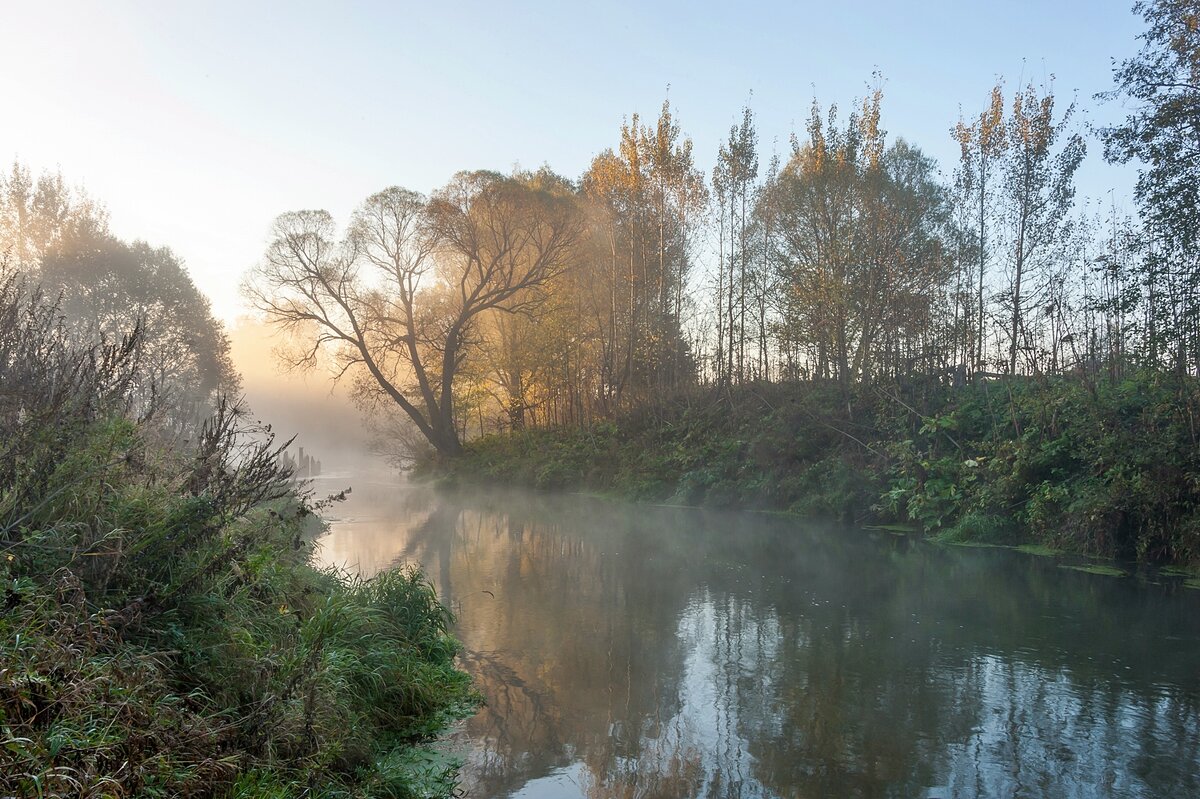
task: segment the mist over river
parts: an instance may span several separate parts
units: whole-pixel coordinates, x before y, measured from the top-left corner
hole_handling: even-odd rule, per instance
[[[349,499],[327,510],[331,530],[321,539],[318,559],[369,575],[403,562],[420,564],[457,617],[456,634],[466,647],[461,659],[486,699],[486,707],[461,725],[451,743],[463,756],[462,790],[473,797],[1157,797],[1200,795],[1200,593],[1173,579],[1121,578],[1079,572],[1064,562],[1000,549],[945,547],[881,531],[849,529],[792,518],[625,504],[584,497],[473,489],[447,493],[388,479],[323,478],[314,484],[319,495],[353,486]]]

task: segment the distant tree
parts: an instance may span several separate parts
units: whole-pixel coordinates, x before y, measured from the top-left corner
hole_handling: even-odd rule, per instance
[[[154,248],[144,242],[126,243],[109,234],[106,209],[80,189],[70,187],[60,173],[45,173],[35,179],[27,168],[16,162],[8,173],[0,176],[0,253],[31,280],[40,282],[42,291],[59,298],[57,306],[76,345],[86,349],[102,338],[112,341],[139,329],[141,391],[176,423],[195,424],[215,407],[217,393],[236,393],[238,381],[221,324],[213,318],[208,300],[197,290],[178,257],[167,248]]]
[[[80,190],[69,187],[60,173],[45,173],[34,179],[28,168],[15,161],[7,174],[0,174],[0,253],[7,253],[12,263],[26,270],[35,269],[46,255],[56,252],[76,252],[91,242],[104,239],[108,233],[107,214],[103,207]]]
[[[340,376],[357,369],[359,395],[367,402],[387,402],[399,407],[439,453],[452,456],[462,448],[455,416],[455,381],[466,358],[479,343],[481,316],[489,312],[526,313],[537,307],[546,284],[567,268],[570,248],[578,235],[578,213],[572,200],[491,172],[461,173],[430,199],[396,186],[370,196],[355,214],[345,236],[339,240],[333,218],[325,211],[296,211],[278,217],[265,257],[245,281],[244,293],[269,321],[297,335],[305,343],[292,360],[295,366],[313,366],[322,350],[332,350]]]
[[[934,324],[933,307],[945,284],[947,268],[941,252],[946,200],[932,160],[901,139],[886,148],[878,113],[880,95],[874,95],[840,127],[833,108],[826,121],[814,103],[805,141],[794,140],[792,155],[769,192],[779,229],[773,255],[779,277],[781,342],[813,377],[837,380],[848,404],[851,382],[870,379],[881,372],[892,374],[910,371],[916,366],[917,346]]]
[[[143,372],[164,395],[158,399],[193,421],[209,414],[218,393],[235,394],[240,383],[229,354],[229,343],[220,323],[212,315],[210,303],[196,288],[178,257],[167,248],[155,248],[140,240],[129,245],[108,235],[77,240],[72,248],[57,247],[44,256],[40,265],[43,288],[62,295],[62,311],[81,343],[103,337],[111,339],[129,333],[135,326],[141,328]]]
[[[719,380],[726,383],[745,380],[746,311],[749,276],[751,211],[755,193],[755,184],[758,174],[757,134],[750,107],[743,107],[741,124],[731,126],[728,139],[719,147],[717,163],[713,170],[712,181],[720,218],[717,304],[719,308],[724,298],[724,318],[718,325],[718,335],[724,332],[724,343],[718,341],[718,362],[724,354],[724,365],[718,369]]]
[[[649,153],[650,192],[658,234],[656,281],[657,301],[652,313],[651,344],[644,349],[659,349],[658,363],[651,380],[659,389],[670,389],[691,378],[690,353],[684,341],[681,328],[684,309],[684,291],[692,264],[691,251],[694,228],[707,202],[707,193],[703,173],[694,166],[692,139],[682,136],[679,124],[668,101],[664,101],[655,128],[642,131],[644,147]]]
[[[640,401],[693,379],[692,356],[683,336],[682,319],[696,226],[707,200],[703,177],[694,165],[691,140],[684,136],[669,103],[664,102],[655,127],[644,126],[636,114],[622,126],[619,147],[598,154],[581,180],[582,195],[587,204],[595,259],[590,272],[596,287],[592,289],[592,310],[603,322],[600,398],[606,413],[630,401]]]
[[[551,277],[538,287],[526,289],[515,300],[533,299],[534,303],[527,312],[513,313],[495,309],[482,315],[478,329],[479,347],[474,349],[472,361],[464,371],[476,376],[477,398],[490,394],[503,409],[505,427],[522,430],[528,421],[535,424],[538,411],[549,417],[563,394],[570,393],[575,369],[579,366],[573,341],[582,327],[574,275],[564,272]],[[576,190],[570,181],[544,168],[536,172],[514,174],[512,178],[534,190],[548,193],[570,204],[576,201]],[[572,263],[579,263],[580,255],[573,250],[565,256]]]

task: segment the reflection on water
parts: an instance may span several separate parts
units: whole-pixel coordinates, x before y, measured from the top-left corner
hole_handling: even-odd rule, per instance
[[[486,696],[487,706],[463,725],[464,789],[471,797],[1155,797],[1200,795],[1200,592],[1079,573],[1046,560],[1000,550],[943,548],[885,534],[807,525],[792,519],[615,504],[585,498],[470,492],[447,495],[416,487],[356,482],[349,502],[337,507],[319,557],[371,574],[396,562],[419,562],[458,617],[457,633],[467,649],[462,660]]]

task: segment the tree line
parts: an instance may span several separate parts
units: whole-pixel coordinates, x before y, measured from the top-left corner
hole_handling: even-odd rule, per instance
[[[1146,367],[1194,375],[1200,368],[1200,316],[1197,312],[1197,129],[1200,125],[1200,36],[1196,3],[1160,0],[1134,6],[1147,22],[1140,53],[1114,67],[1115,88],[1108,96],[1132,108],[1125,122],[1095,131],[1109,162],[1138,161],[1137,216],[1087,216],[1076,204],[1075,176],[1088,148],[1075,103],[1062,104],[1050,85],[997,86],[948,130],[962,153],[948,180],[922,148],[884,130],[883,93],[877,86],[847,114],[813,103],[805,126],[783,155],[762,153],[752,109],[743,109],[706,176],[669,102],[652,123],[633,115],[577,181],[549,171],[461,173],[428,197],[394,186],[368,198],[341,230],[327,212],[292,212],[277,219],[266,255],[246,279],[245,294],[268,318],[294,334],[293,366],[313,365],[327,351],[384,428],[453,455],[471,435],[535,425],[585,425],[697,385],[728,387],[760,381],[821,381],[838,387],[850,413],[855,388],[922,375],[958,383],[1004,375],[1077,375],[1088,381]]]

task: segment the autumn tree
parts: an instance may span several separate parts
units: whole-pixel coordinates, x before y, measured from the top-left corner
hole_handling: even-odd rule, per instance
[[[511,314],[531,312],[542,299],[541,290],[568,266],[568,253],[580,230],[573,201],[490,172],[461,173],[430,198],[393,186],[367,198],[340,239],[333,218],[325,211],[298,211],[279,216],[263,262],[246,278],[246,297],[272,322],[304,342],[291,361],[301,367],[314,365],[323,350],[334,355],[337,378],[353,370],[358,376],[357,388],[364,403],[389,403],[399,408],[439,454],[454,455],[462,449],[456,420],[456,379],[465,360],[479,344],[481,316],[493,311]]]
[[[47,255],[54,253],[78,253],[87,246],[87,242],[101,240],[108,236],[108,221],[105,209],[80,189],[69,186],[61,173],[43,173],[35,179],[29,169],[15,161],[7,174],[0,174],[0,254],[5,254],[11,262],[26,269],[36,269]]]
[[[1086,150],[1082,137],[1067,130],[1074,108],[1073,102],[1058,120],[1054,117],[1054,94],[1028,86],[1014,96],[1009,119],[1006,124],[1007,144],[1003,157],[1001,189],[1010,281],[1006,299],[1009,311],[1008,373],[1017,372],[1019,354],[1025,351],[1027,365],[1036,368],[1036,347],[1026,319],[1025,308],[1030,299],[1046,299],[1046,278],[1050,267],[1061,262],[1070,239],[1070,217],[1075,195],[1074,176]]]
[[[573,419],[582,412],[584,356],[590,321],[581,296],[582,280],[588,280],[584,264],[588,257],[586,238],[582,235],[572,242],[567,258],[576,268],[558,273],[538,287],[525,289],[524,294],[536,294],[536,312],[513,313],[495,309],[484,314],[479,325],[480,346],[475,351],[471,372],[478,377],[479,414],[486,416],[486,397],[490,397],[502,412],[502,426],[515,430],[541,419]],[[570,181],[546,168],[515,174],[512,178],[533,189],[575,204],[578,200],[577,189]],[[486,429],[489,421],[482,417],[479,429]]]
[[[594,309],[603,320],[602,403],[612,411],[633,395],[639,399],[682,384],[693,377],[692,355],[683,336],[682,319],[696,227],[708,199],[702,175],[694,165],[691,140],[683,136],[669,103],[664,103],[655,127],[643,126],[638,115],[622,126],[619,148],[602,152],[593,161],[581,182],[597,256],[590,274],[598,287],[604,286],[604,297],[596,293]]]
[[[642,134],[650,154],[650,173],[658,239],[658,265],[655,277],[658,297],[651,337],[664,348],[661,366],[654,382],[661,388],[670,389],[691,378],[693,372],[691,356],[681,330],[685,308],[685,291],[693,264],[693,244],[708,198],[703,174],[695,167],[692,140],[683,135],[669,102],[664,100],[655,128]]]
[[[753,207],[758,170],[757,137],[751,109],[744,107],[740,125],[731,126],[727,140],[720,146],[712,180],[719,221],[718,235],[719,247],[717,298],[718,314],[718,341],[717,345],[718,381],[724,383],[741,382],[746,377],[745,360],[747,292],[749,287],[751,211]]]
[[[814,102],[806,140],[793,140],[793,154],[769,192],[779,229],[773,256],[780,282],[780,341],[803,374],[838,382],[848,403],[850,384],[882,372],[893,374],[910,372],[920,364],[914,347],[935,323],[934,306],[946,283],[947,265],[941,254],[946,202],[932,160],[901,139],[888,147],[878,119],[881,94],[875,93],[841,127],[834,108],[825,120]]]
[[[974,307],[963,317],[974,315],[973,338],[964,348],[974,369],[983,369],[986,313],[985,285],[992,244],[987,233],[995,215],[995,173],[1008,145],[1004,122],[1004,102],[1001,87],[998,83],[992,90],[988,107],[969,125],[960,119],[952,132],[961,149],[960,162],[955,176],[961,206],[975,234],[974,247],[977,257],[974,285]]]

